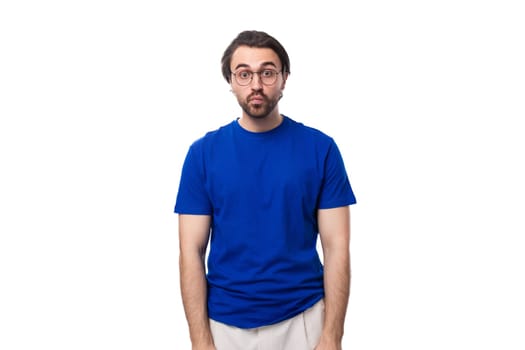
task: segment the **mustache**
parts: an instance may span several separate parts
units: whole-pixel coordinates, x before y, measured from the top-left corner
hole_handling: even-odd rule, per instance
[[[247,97],[247,101],[250,101],[252,98],[257,96],[258,98],[259,96],[261,97],[266,101],[268,101],[268,98],[264,93],[260,92],[256,92],[251,94]],[[279,101],[283,96],[283,93],[281,92],[278,98]]]

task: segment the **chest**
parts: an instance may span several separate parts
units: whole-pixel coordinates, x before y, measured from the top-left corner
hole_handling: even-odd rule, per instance
[[[207,159],[206,169],[207,177],[206,184],[211,197],[219,203],[229,199],[240,201],[254,201],[261,200],[266,203],[278,198],[314,198],[322,183],[323,177],[323,164],[322,159],[313,147],[296,142],[291,139],[272,142],[246,142],[241,145],[234,143],[228,144],[213,156]]]

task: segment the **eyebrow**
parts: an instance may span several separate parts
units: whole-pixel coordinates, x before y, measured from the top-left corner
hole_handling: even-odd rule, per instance
[[[274,68],[278,68],[277,67],[274,62],[270,61],[266,61],[268,62],[264,62],[259,66],[262,67],[269,66],[273,66]],[[241,63],[234,68],[234,70],[238,70],[240,68],[247,68],[251,67],[247,64]]]

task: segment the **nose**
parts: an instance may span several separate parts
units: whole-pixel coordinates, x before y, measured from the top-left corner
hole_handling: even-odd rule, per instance
[[[262,89],[263,84],[260,76],[259,73],[255,72],[254,71],[250,85],[253,90],[258,90]]]

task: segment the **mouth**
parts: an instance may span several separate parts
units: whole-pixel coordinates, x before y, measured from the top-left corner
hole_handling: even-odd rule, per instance
[[[249,98],[249,102],[251,102],[255,104],[260,104],[264,102],[264,97],[261,95],[256,95]]]

